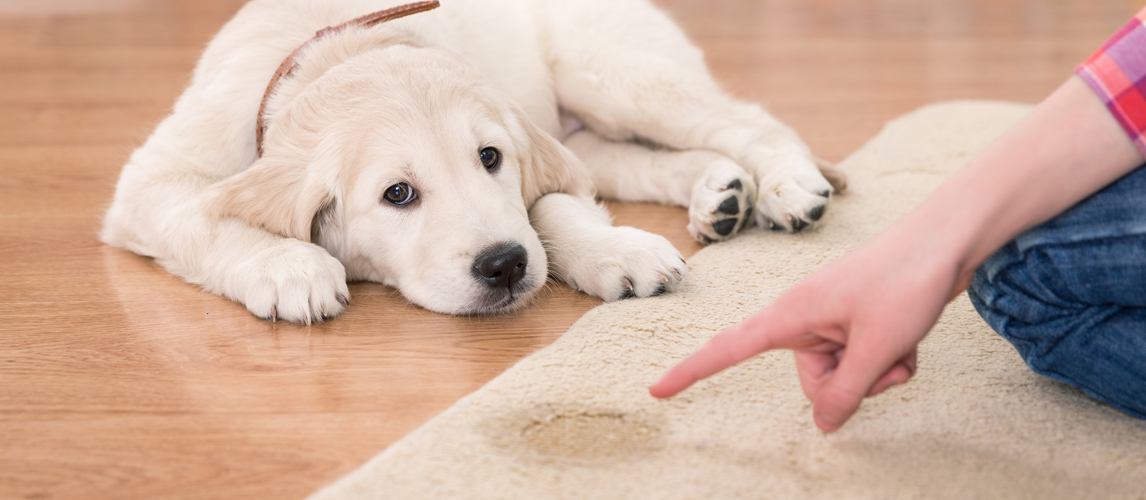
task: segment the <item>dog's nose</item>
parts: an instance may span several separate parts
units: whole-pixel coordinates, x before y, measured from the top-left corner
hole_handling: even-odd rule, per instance
[[[478,255],[474,262],[474,270],[479,280],[483,281],[493,287],[508,287],[519,281],[525,276],[527,264],[527,257],[525,249],[519,243],[501,243],[488,248]]]

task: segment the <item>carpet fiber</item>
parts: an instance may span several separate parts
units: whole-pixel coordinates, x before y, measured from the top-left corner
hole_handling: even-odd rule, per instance
[[[667,368],[717,332],[758,310],[802,277],[870,237],[907,212],[978,151],[1025,115],[1030,107],[1011,104],[963,101],[932,105],[889,123],[883,132],[840,165],[849,176],[850,192],[837,198],[822,222],[810,234],[786,235],[756,230],[702,250],[689,261],[690,279],[682,292],[660,297],[607,304],[590,311],[553,345],[535,353],[341,480],[315,494],[312,499],[481,499],[932,498],[1146,498],[1146,422],[1128,417],[1070,387],[1032,374],[1009,344],[992,332],[973,310],[965,294],[954,300],[919,349],[919,370],[912,382],[869,400],[843,430],[827,437],[816,431],[789,352],[767,353],[700,383],[670,401],[657,401],[645,389]]]

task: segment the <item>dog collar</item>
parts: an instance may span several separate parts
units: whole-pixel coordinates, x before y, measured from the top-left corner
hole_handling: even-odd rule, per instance
[[[357,27],[368,28],[384,22],[437,8],[440,4],[437,0],[415,2],[398,6],[369,14],[335,26],[329,26],[316,32],[314,36],[297,48],[283,61],[274,74],[267,87],[260,103],[256,125],[256,144],[258,158],[263,155],[263,141],[267,127],[265,112],[267,101],[274,93],[282,79],[289,76],[297,65],[296,57],[308,46],[318,40],[340,32],[349,27]]]

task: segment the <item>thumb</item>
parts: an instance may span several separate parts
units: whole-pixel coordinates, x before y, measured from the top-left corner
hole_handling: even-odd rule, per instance
[[[814,420],[818,428],[827,433],[833,432],[841,427],[857,411],[865,397],[877,381],[899,358],[896,352],[885,344],[875,343],[857,343],[847,347],[838,367],[816,395],[813,404]]]

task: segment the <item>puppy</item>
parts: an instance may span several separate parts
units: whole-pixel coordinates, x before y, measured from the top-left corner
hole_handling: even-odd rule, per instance
[[[101,236],[104,242],[153,258],[171,272],[211,292],[239,301],[258,317],[308,323],[339,315],[350,301],[346,280],[370,280],[394,287],[413,303],[446,314],[486,314],[520,308],[550,275],[605,301],[676,291],[687,273],[683,258],[664,238],[628,227],[614,227],[594,196],[689,206],[691,234],[705,243],[727,239],[750,223],[796,232],[820,217],[832,190],[799,137],[760,108],[726,97],[708,74],[700,54],[665,15],[643,0],[451,0],[437,9],[428,1],[396,12],[413,15],[383,22],[343,23],[399,4],[388,0],[253,0],[211,41],[174,109],[124,167]]]

